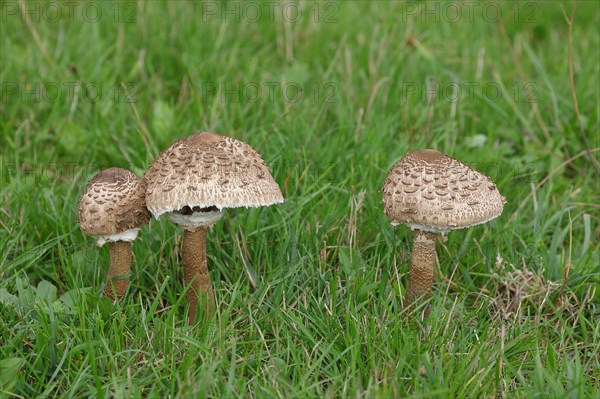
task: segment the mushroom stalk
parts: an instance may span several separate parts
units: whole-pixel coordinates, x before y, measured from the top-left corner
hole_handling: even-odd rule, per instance
[[[419,230],[414,230],[414,240],[412,253],[411,255],[412,259],[408,282],[407,292],[405,302],[405,307],[409,307],[414,302],[422,296],[421,300],[424,301],[428,299],[432,289],[434,274],[436,252],[435,248],[436,244],[436,233]]]
[[[128,287],[131,268],[132,256],[131,241],[116,241],[109,243],[110,264],[108,274],[105,281],[104,294],[112,300],[115,300],[115,293],[118,300],[122,300],[124,297]]]
[[[184,269],[184,279],[186,287],[190,286],[186,294],[190,305],[189,314],[189,325],[193,324],[195,321],[199,300],[204,307],[204,315],[209,314],[212,310],[213,305],[215,301],[213,288],[207,265],[206,238],[208,226],[204,226],[193,230],[184,229],[182,256],[182,262]]]

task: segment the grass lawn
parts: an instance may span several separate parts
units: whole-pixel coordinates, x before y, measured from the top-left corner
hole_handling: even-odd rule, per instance
[[[572,28],[572,52],[569,56],[569,28],[558,1],[429,3],[372,1],[271,3],[178,1],[49,3],[2,1],[0,28],[0,167],[0,397],[150,398],[235,397],[481,397],[600,398],[600,215],[599,211],[600,105],[600,4],[578,1]],[[100,170],[113,166],[128,168],[140,176],[163,148],[197,130],[212,131],[248,142],[267,161],[287,201],[267,208],[230,210],[209,232],[207,248],[218,311],[208,322],[187,326],[187,305],[180,262],[182,229],[162,218],[143,228],[135,244],[131,282],[125,302],[115,305],[100,296],[108,266],[108,250],[82,234],[77,223],[77,204],[87,181]],[[403,324],[403,306],[413,233],[405,226],[392,227],[383,212],[380,190],[389,169],[404,153],[423,148],[436,148],[491,176],[508,202],[501,217],[488,224],[450,233],[446,242],[439,242],[430,318]],[[562,2],[568,15],[573,3]]]

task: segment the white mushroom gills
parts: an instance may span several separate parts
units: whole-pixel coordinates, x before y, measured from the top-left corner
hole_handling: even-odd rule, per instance
[[[97,239],[97,246],[101,247],[108,242],[115,242],[119,241],[128,242],[134,241],[137,237],[140,229],[136,228],[137,229],[132,229],[121,233],[109,235],[101,236]]]
[[[225,211],[210,211],[208,212],[195,212],[189,215],[184,215],[180,213],[176,212],[172,212],[166,213],[167,219],[173,223],[180,225],[185,229],[192,231],[200,227],[211,226],[223,217]]]

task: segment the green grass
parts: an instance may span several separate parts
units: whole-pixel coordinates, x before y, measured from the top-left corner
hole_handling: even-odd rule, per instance
[[[475,3],[471,22],[465,9],[457,21],[443,3],[429,16],[414,11],[414,2],[298,3],[304,16],[286,24],[277,7],[272,21],[266,12],[254,23],[252,14],[226,14],[220,2],[215,15],[199,2],[90,3],[102,8],[101,18],[77,1],[72,16],[64,5],[59,19],[39,1],[23,3],[41,9],[42,18],[26,23],[15,2],[2,2],[0,77],[2,88],[0,140],[1,187],[0,218],[0,397],[537,397],[600,398],[600,267],[599,178],[585,152],[585,148],[574,109],[568,67],[568,30],[558,2],[497,3],[503,15],[495,24],[482,14],[487,3]],[[126,167],[140,175],[162,149],[198,128],[245,140],[265,157],[287,200],[282,206],[231,211],[209,232],[209,265],[216,292],[219,312],[208,322],[189,327],[180,263],[181,230],[164,220],[152,220],[133,245],[134,262],[128,299],[118,306],[98,297],[107,271],[108,252],[78,230],[76,208],[85,183],[103,167]],[[427,147],[443,151],[490,175],[509,202],[502,216],[490,224],[452,233],[439,245],[431,316],[426,320],[403,325],[402,311],[412,234],[404,225],[393,229],[383,212],[379,190],[393,162],[409,151]],[[573,67],[581,120],[592,150],[599,147],[600,8],[596,2],[578,3],[573,30]],[[518,309],[501,308],[509,280],[529,295]],[[537,292],[529,292],[519,275],[538,276]],[[426,85],[439,82],[436,101],[427,101]],[[453,82],[464,96],[451,102]],[[305,89],[295,102],[293,98],[298,84]],[[529,102],[526,86],[533,92],[535,103]]]

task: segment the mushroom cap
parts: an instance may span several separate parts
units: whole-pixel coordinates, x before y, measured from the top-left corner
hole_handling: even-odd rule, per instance
[[[283,197],[279,187],[271,175],[271,171],[258,153],[247,144],[232,138],[210,133],[198,133],[173,143],[157,157],[145,173],[147,207],[157,219],[161,214],[181,210],[185,207],[215,208],[257,207],[270,205],[283,202]]]
[[[506,200],[499,192],[490,178],[476,171],[459,161],[435,150],[428,149],[410,153],[403,157],[392,167],[382,189],[385,214],[393,220],[393,225],[406,224],[413,229],[443,233],[455,229],[465,228],[484,223],[501,215]]]
[[[84,191],[78,207],[78,220],[81,229],[86,235],[97,236],[104,236],[117,235],[131,230],[140,228],[149,221],[150,215],[145,205],[145,186],[143,181],[129,170],[118,168],[109,168],[98,173],[90,180]]]

